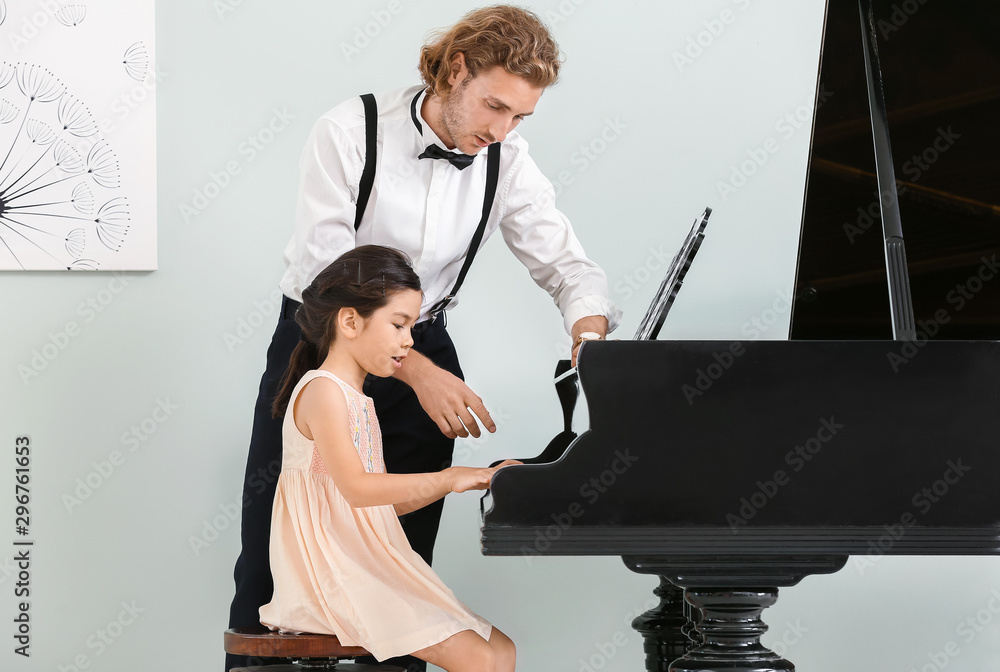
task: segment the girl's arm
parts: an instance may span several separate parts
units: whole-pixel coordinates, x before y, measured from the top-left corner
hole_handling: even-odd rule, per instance
[[[413,493],[416,497],[409,497],[401,502],[394,503],[394,508],[397,515],[403,515],[424,507],[440,499],[451,492],[462,492],[473,489],[485,489],[489,486],[490,480],[495,469],[488,468],[450,467],[438,473],[416,474],[414,476],[425,476],[429,477],[444,476],[450,472],[455,472],[455,482],[448,491],[441,493],[430,485],[421,486]],[[400,474],[391,474],[395,476],[403,476]]]
[[[424,507],[441,498],[429,492],[426,497],[419,498],[396,504],[394,506],[397,515],[403,515]],[[491,468],[482,469],[463,467],[453,467],[450,469],[465,470],[470,470],[469,479],[476,479],[476,472],[485,471],[490,472],[490,480],[488,480],[485,487],[471,487],[460,489],[453,489],[454,492],[461,492],[468,489],[484,489],[488,487],[493,475],[498,469],[515,464],[523,464],[515,460],[506,460],[495,467]],[[461,481],[457,487],[462,487],[463,483]],[[468,482],[475,482],[472,480]]]
[[[305,385],[292,410],[295,424],[305,436],[315,441],[319,453],[330,475],[349,504],[355,508],[386,505],[421,504],[417,506],[403,506],[404,511],[414,510],[439,499],[452,492],[487,488],[495,469],[485,468],[452,467],[436,473],[400,474],[367,473],[350,437],[347,404],[343,391],[335,381],[325,378],[318,378]]]

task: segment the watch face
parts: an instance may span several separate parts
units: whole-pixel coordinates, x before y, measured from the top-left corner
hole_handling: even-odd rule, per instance
[[[582,332],[579,337],[580,340],[599,340],[603,338],[599,333],[593,332]]]

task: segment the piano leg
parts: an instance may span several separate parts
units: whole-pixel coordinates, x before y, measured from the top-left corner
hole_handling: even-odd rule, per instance
[[[700,610],[694,607],[685,598],[684,605],[684,614],[687,619],[687,623],[683,626],[682,631],[689,640],[687,647],[688,652],[694,648],[702,644],[703,639],[697,631],[697,624],[703,619]]]
[[[643,636],[647,672],[668,672],[670,663],[685,654],[692,644],[686,631],[691,624],[685,613],[684,591],[661,576],[659,586],[652,591],[660,600],[658,605],[634,619],[631,626]]]
[[[674,662],[669,668],[670,672],[701,672],[724,669],[728,672],[757,672],[776,670],[794,671],[794,665],[760,643],[760,637],[769,629],[760,617],[763,610],[777,600],[778,588],[746,590],[689,589],[685,592],[687,600],[702,612],[702,621],[695,627],[703,638],[703,643]]]
[[[667,664],[650,656],[650,637],[640,629],[646,639],[647,670],[661,672],[759,672],[794,671],[794,665],[760,643],[760,638],[768,629],[760,614],[777,600],[778,587],[792,586],[808,575],[836,572],[844,566],[848,556],[731,556],[697,557],[627,556],[622,558],[631,571],[658,575],[662,580],[684,588],[685,599],[698,614],[695,630],[702,640],[681,656]]]

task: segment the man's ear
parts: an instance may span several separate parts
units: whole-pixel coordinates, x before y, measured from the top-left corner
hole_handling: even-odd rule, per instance
[[[450,72],[448,80],[451,87],[455,87],[463,81],[468,76],[469,72],[465,60],[464,52],[457,52],[452,57],[450,63]]]
[[[340,309],[337,316],[336,324],[338,329],[345,338],[352,339],[356,338],[360,332],[363,325],[363,320],[358,312],[354,308],[346,307]]]

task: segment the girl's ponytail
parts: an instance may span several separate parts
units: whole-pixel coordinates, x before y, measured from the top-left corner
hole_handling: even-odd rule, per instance
[[[285,413],[294,387],[303,376],[307,372],[318,367],[321,363],[318,359],[316,347],[303,338],[294,348],[289,365],[282,377],[279,386],[279,390],[272,405],[272,417],[277,418],[283,417]]]

